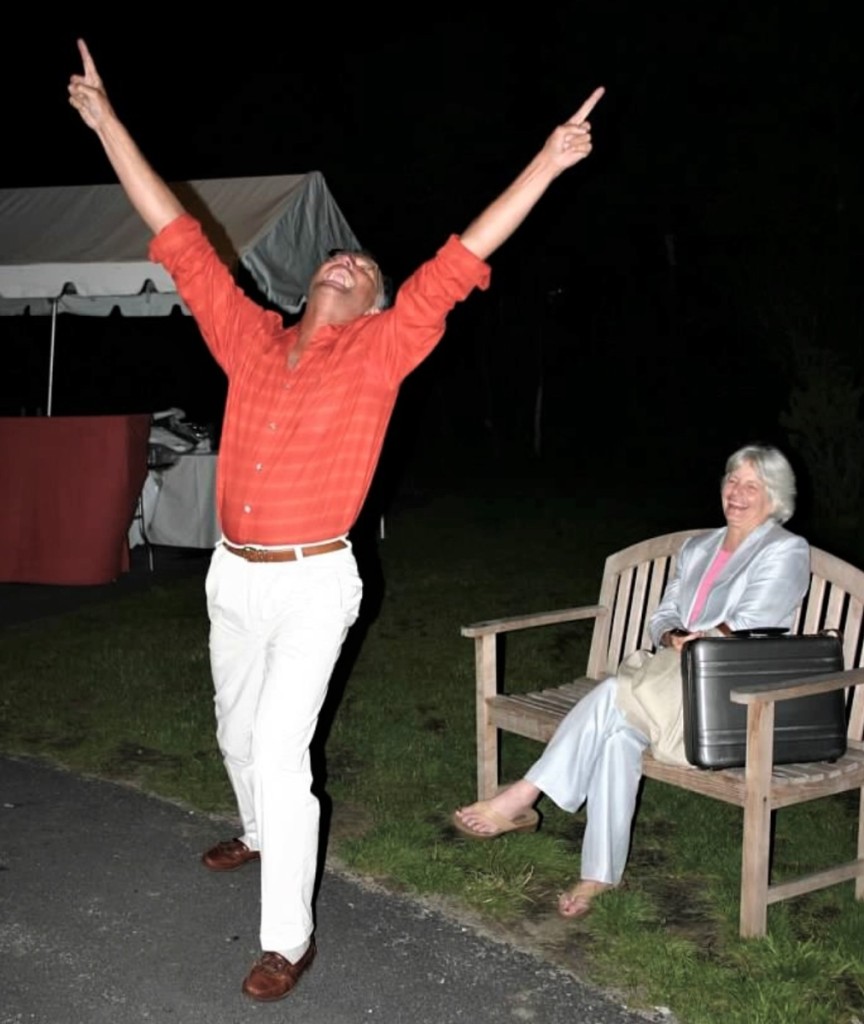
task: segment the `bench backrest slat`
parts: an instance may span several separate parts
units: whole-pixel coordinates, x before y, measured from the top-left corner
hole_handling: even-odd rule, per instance
[[[641,647],[651,647],[651,641],[647,631],[648,621],[656,608],[670,575],[674,570],[676,555],[686,538],[706,531],[697,529],[677,532],[640,542],[612,555],[606,560],[599,600],[601,606],[610,609],[611,614],[598,620],[593,634],[587,669],[587,677],[599,680],[613,673],[622,659]]]
[[[805,600],[807,632],[814,632],[820,629],[837,629],[843,637],[844,664],[847,669],[860,668],[864,663],[862,616],[864,609],[864,572],[848,563],[818,548],[811,548],[811,587]],[[859,742],[864,736],[864,687],[859,686],[854,689],[849,709],[848,738]]]

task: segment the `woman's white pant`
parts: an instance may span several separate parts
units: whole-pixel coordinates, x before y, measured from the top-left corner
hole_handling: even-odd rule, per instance
[[[573,707],[562,721],[539,760],[530,768],[525,777],[564,810],[575,812],[586,803],[586,826],[583,840],[580,877],[617,886],[623,874],[629,850],[632,822],[642,773],[641,758],[650,741],[644,734],[630,726],[616,705],[617,680],[613,677],[597,686]]]
[[[244,831],[242,841],[251,849],[261,851],[261,949],[275,951],[300,948],[313,931],[312,900],[317,864],[320,807],[313,793],[309,748],[334,666],[349,628],[357,618],[363,589],[351,547],[290,562],[250,563],[219,546],[214,552],[206,583],[218,743],[234,790]]]

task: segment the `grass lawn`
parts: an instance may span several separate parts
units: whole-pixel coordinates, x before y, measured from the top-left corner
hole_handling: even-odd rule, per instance
[[[719,507],[646,509],[580,492],[577,481],[553,494],[528,479],[511,483],[507,494],[480,483],[448,497],[441,489],[406,489],[386,520],[386,538],[367,550],[357,545],[368,583],[366,616],[350,639],[337,670],[315,747],[329,853],[334,861],[402,891],[422,894],[574,970],[584,980],[611,989],[633,1006],[666,1005],[683,1024],[849,1024],[864,1016],[864,906],[854,902],[851,883],[770,908],[767,940],[742,942],[736,934],[741,817],[739,810],[650,781],[644,786],[625,887],[604,897],[585,921],[566,923],[555,914],[555,894],[576,876],[583,821],[543,801],[541,832],[477,844],[456,834],[447,820],[453,808],[472,799],[475,785],[473,644],[459,635],[460,625],[481,619],[595,601],[605,555],[647,535],[719,522]],[[127,781],[204,810],[233,813],[234,807],[215,743],[202,580],[182,579],[116,602],[0,632],[0,746],[5,752],[42,755],[76,770]],[[779,812],[774,870],[780,873],[818,865],[823,857],[854,856],[856,804],[842,797]],[[560,682],[584,668],[589,626],[580,623],[508,640],[510,665],[531,684]],[[504,742],[505,777],[516,778],[539,753],[539,745],[507,735]]]

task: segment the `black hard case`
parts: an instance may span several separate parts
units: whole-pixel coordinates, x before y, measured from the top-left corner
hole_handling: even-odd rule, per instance
[[[730,702],[729,691],[748,685],[772,685],[781,688],[787,681],[843,671],[842,645],[837,635],[732,636],[704,637],[685,644],[682,657],[684,742],[686,759],[698,768],[717,769],[743,766],[745,762],[747,706]],[[779,702],[775,705],[774,764],[834,760],[846,751],[846,718],[844,689],[833,692]]]

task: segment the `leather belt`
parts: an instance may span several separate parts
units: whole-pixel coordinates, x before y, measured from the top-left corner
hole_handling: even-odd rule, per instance
[[[264,549],[247,546],[235,546],[223,540],[223,545],[226,550],[250,562],[290,562],[298,559],[298,549],[301,556],[306,557],[337,551],[348,547],[347,541],[339,539],[320,544],[281,549]]]

